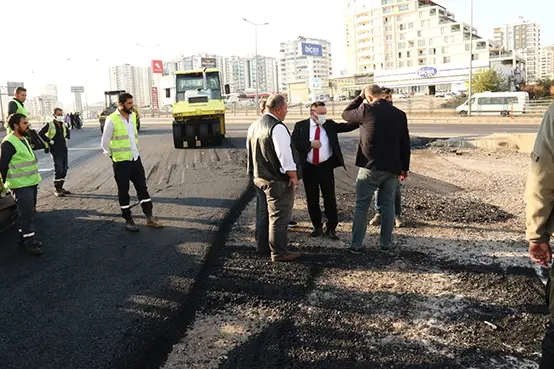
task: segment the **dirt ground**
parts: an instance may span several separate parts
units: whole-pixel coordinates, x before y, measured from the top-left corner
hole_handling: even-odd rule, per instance
[[[340,224],[338,230],[340,241],[308,237],[311,227],[302,191],[298,194],[293,217],[300,225],[290,231],[291,246],[305,254],[299,263],[275,264],[256,254],[254,239],[255,200],[248,206],[235,226],[209,277],[207,291],[196,319],[181,342],[176,345],[165,366],[171,368],[421,368],[514,369],[537,368],[541,341],[547,317],[542,284],[526,255],[524,235],[524,204],[522,198],[528,162],[526,154],[443,149],[413,151],[411,177],[402,185],[405,227],[394,231],[394,240],[400,245],[394,252],[384,253],[377,248],[379,228],[369,227],[365,243],[368,252],[356,257],[345,251],[350,239],[356,168],[336,169]],[[354,143],[344,140],[343,150],[352,153]]]

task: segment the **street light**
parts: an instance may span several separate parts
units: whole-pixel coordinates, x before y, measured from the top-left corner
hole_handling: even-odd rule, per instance
[[[472,82],[473,74],[473,0],[470,0],[470,51],[469,74],[469,86],[468,91],[469,95],[468,111],[468,116],[471,116],[472,110]]]
[[[153,73],[151,63],[151,49],[157,48],[157,47],[161,46],[161,44],[151,45],[144,45],[137,43],[136,42],[136,46],[145,48],[147,50],[148,60],[147,68],[150,68],[149,79],[149,87],[148,85],[150,96],[151,96],[150,101],[150,108],[152,118],[154,116],[153,101],[152,89],[153,79]]]
[[[256,95],[255,97],[256,111],[259,111],[258,107],[259,105],[259,73],[258,52],[258,43],[257,30],[258,26],[262,26],[269,25],[269,23],[255,23],[250,21],[245,18],[243,18],[244,21],[254,26],[255,32],[255,53],[256,75]]]

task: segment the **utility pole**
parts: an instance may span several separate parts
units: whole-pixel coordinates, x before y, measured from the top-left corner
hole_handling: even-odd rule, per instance
[[[268,23],[255,23],[250,21],[245,18],[243,18],[244,21],[254,26],[255,34],[255,60],[256,70],[255,75],[256,81],[255,85],[256,91],[255,102],[256,110],[259,115],[259,108],[258,110],[259,104],[259,71],[258,48],[258,41],[257,30],[258,26],[262,26],[270,24]]]
[[[468,93],[469,97],[468,110],[468,116],[471,116],[472,112],[472,86],[473,80],[472,82],[473,74],[473,0],[470,0],[470,51],[469,74],[469,84]]]

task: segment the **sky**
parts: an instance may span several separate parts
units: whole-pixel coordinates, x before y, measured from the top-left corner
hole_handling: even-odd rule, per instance
[[[3,45],[0,57],[0,86],[5,86],[7,81],[24,81],[30,97],[39,95],[42,84],[57,84],[60,102],[68,103],[72,101],[70,85],[85,85],[88,103],[103,101],[103,91],[110,89],[108,67],[126,63],[146,67],[149,59],[171,60],[181,55],[189,55],[204,52],[227,56],[245,56],[254,54],[255,43],[253,26],[243,21],[244,17],[254,22],[270,24],[258,28],[258,50],[260,55],[279,57],[279,42],[295,39],[299,36],[327,39],[332,42],[334,72],[338,73],[345,68],[345,45],[343,23],[343,0],[330,0],[325,4],[320,0],[281,0],[274,2],[255,0],[206,0],[202,1],[182,0],[148,1],[140,0],[123,2],[111,0],[28,0],[23,2],[1,0],[0,12],[3,16],[0,36]],[[474,0],[474,24],[482,37],[491,38],[494,27],[513,22],[521,15],[527,20],[538,22],[541,26],[542,46],[554,44],[554,24],[549,18],[554,12],[554,2],[547,0],[528,0],[524,2],[513,0]],[[470,0],[435,0],[453,12],[458,20],[470,23]],[[9,52],[12,44],[22,52],[15,54]]]

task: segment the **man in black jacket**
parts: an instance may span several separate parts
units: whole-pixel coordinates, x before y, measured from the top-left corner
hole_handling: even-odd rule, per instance
[[[380,191],[379,195],[381,204],[382,222],[380,237],[380,243],[381,249],[386,251],[392,248],[392,232],[394,225],[394,196],[399,176],[406,178],[409,170],[410,156],[410,142],[406,114],[383,99],[382,89],[376,85],[364,87],[359,97],[348,105],[342,116],[347,122],[360,124],[360,140],[356,160],[356,165],[359,169],[356,185],[356,203],[353,224],[352,242],[349,250],[355,254],[364,250],[363,242],[367,228],[367,216],[372,197],[376,189]]]
[[[349,124],[345,123],[339,124],[327,118],[327,109],[324,102],[318,101],[311,104],[310,118],[296,123],[292,136],[295,147],[299,154],[300,164],[303,169],[303,178],[307,201],[308,209],[314,230],[309,236],[314,237],[319,237],[323,235],[322,216],[319,203],[320,188],[323,196],[325,211],[328,221],[325,234],[332,239],[337,240],[336,230],[338,219],[335,191],[334,169],[341,166],[346,169],[338,138],[337,133],[353,131],[359,127],[358,123]]]
[[[71,193],[64,189],[64,185],[68,169],[68,152],[67,139],[70,139],[70,130],[65,126],[63,112],[61,108],[55,108],[52,121],[45,124],[39,132],[39,134],[43,141],[47,143],[48,147],[53,159],[54,165],[54,194],[58,197],[63,197]]]

